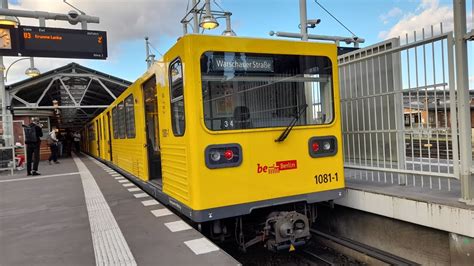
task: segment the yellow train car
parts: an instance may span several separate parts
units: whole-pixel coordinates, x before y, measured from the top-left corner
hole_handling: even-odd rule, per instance
[[[261,233],[272,239],[271,246],[277,248],[303,243],[309,236],[307,215],[313,203],[337,199],[343,196],[344,180],[336,45],[310,42],[199,35],[190,34],[183,37],[141,77],[137,80],[100,115],[87,125],[88,139],[87,151],[115,167],[164,203],[198,223],[243,216],[264,208],[278,210],[278,206],[304,206],[296,210],[273,211],[265,220],[267,231]],[[222,225],[214,223],[214,233],[222,232]]]

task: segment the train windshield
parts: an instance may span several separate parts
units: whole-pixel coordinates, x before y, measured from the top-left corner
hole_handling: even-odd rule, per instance
[[[332,122],[334,114],[332,75],[332,65],[329,58],[322,56],[283,55],[247,53],[219,52],[206,52],[201,57],[201,71],[204,117],[206,128],[216,131],[226,130],[285,127],[300,113],[296,126],[328,124]]]

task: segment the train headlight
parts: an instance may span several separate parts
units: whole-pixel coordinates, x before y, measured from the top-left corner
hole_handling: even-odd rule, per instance
[[[214,151],[210,153],[210,157],[212,161],[217,162],[221,159],[221,156],[219,151]]]
[[[335,137],[331,136],[326,136],[322,137],[312,137],[309,141],[309,152],[310,156],[314,158],[330,156],[335,155],[337,152],[337,140]]]
[[[331,143],[329,141],[325,141],[323,144],[323,150],[329,151],[331,148]]]
[[[242,147],[238,144],[220,144],[218,145],[211,145],[206,148],[205,153],[205,162],[207,167],[211,169],[229,167],[234,167],[239,166],[242,162]]]

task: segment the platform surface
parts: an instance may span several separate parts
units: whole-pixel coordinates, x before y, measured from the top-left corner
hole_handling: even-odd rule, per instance
[[[237,261],[208,240],[201,234],[129,181],[108,167],[86,156],[62,159],[60,164],[50,165],[45,162],[40,163],[39,171],[41,176],[27,177],[25,172],[14,176],[0,176],[0,265],[166,265],[238,265]]]

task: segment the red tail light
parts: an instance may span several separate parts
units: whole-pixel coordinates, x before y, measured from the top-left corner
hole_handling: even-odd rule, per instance
[[[205,158],[206,166],[210,169],[222,168],[231,167],[236,167],[241,165],[243,156],[242,149],[240,145],[236,143],[232,143],[228,144],[224,144],[210,145],[206,147],[205,154]]]
[[[312,137],[309,141],[308,146],[309,155],[314,158],[331,156],[336,154],[337,152],[337,139],[333,136],[324,136],[318,137],[320,136],[316,137]]]
[[[320,148],[319,146],[319,142],[316,142],[312,143],[312,148],[313,152],[318,152]]]
[[[227,160],[231,160],[234,156],[234,154],[232,150],[229,149],[224,152],[224,156]]]

